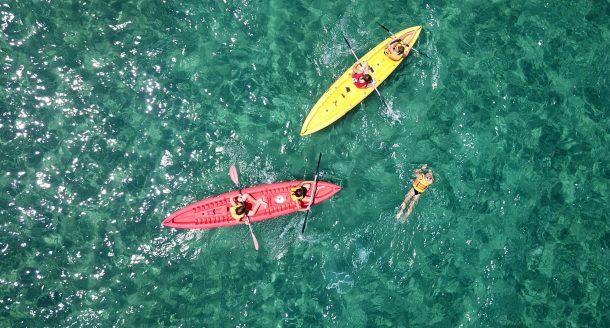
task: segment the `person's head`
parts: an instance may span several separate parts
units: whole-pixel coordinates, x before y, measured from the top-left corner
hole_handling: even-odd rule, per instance
[[[235,213],[238,215],[244,215],[246,213],[246,209],[244,205],[242,204],[238,204],[237,209],[236,207]]]
[[[402,45],[398,45],[396,48],[397,53],[401,55],[404,53],[405,49],[406,48]]]
[[[297,189],[294,191],[294,195],[297,197],[304,197],[306,192],[306,190],[302,185],[301,187]]]
[[[433,179],[433,177],[432,170],[428,170],[428,171],[425,175],[425,177],[429,180]]]
[[[372,82],[373,80],[372,76],[369,74],[364,74],[362,77],[363,80],[368,84]]]

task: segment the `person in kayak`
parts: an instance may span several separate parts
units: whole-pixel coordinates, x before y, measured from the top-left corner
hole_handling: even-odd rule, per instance
[[[396,216],[396,220],[400,220],[402,214],[405,208],[408,201],[411,200],[409,207],[404,217],[404,221],[409,216],[412,211],[415,204],[421,195],[434,181],[434,177],[431,169],[428,169],[427,173],[423,174],[427,167],[427,164],[425,164],[419,169],[414,170],[416,178],[412,185],[412,188],[410,189],[400,207],[400,209]]]
[[[387,45],[385,51],[384,49],[384,54],[393,60],[397,61],[407,56],[408,52],[407,50],[409,46],[408,43],[402,43],[405,39],[409,32],[407,32],[399,37],[395,36],[391,38]]]
[[[352,69],[352,80],[354,84],[357,88],[366,88],[372,86],[374,86],[375,82],[371,75],[369,74],[370,68],[366,61],[362,62],[362,63],[358,60]]]
[[[230,204],[229,211],[232,218],[241,223],[246,216],[253,216],[258,210],[261,205],[266,204],[261,198],[257,200],[249,194],[245,193],[246,194],[239,194],[236,196],[230,198]],[[254,203],[254,207],[249,211],[247,211],[246,204],[247,201]]]
[[[311,197],[306,197],[307,192],[309,187],[310,189],[312,185],[308,182],[301,182],[300,184],[294,187],[291,187],[290,195],[292,200],[294,201],[296,205],[298,210],[303,211],[307,210],[304,203],[310,203],[312,199]],[[307,187],[304,186],[307,185]]]

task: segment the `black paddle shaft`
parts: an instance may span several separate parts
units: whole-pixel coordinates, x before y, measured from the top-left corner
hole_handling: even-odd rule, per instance
[[[301,233],[303,235],[306,225],[311,206],[314,203],[316,194],[318,176],[320,163],[321,161],[322,154],[320,151],[318,161],[316,169],[316,174],[314,180],[314,184],[312,187],[312,199],[308,207],[304,220]]]

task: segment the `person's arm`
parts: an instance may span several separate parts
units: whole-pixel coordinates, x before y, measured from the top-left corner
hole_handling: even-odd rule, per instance
[[[394,52],[394,48],[396,45],[396,41],[401,39],[396,36],[393,36],[388,42],[386,46],[386,47],[388,51],[393,53]]]
[[[359,73],[363,73],[365,74],[369,72],[370,68],[370,67],[366,61],[362,61],[358,60],[354,66],[354,72]]]
[[[306,192],[302,200],[302,202],[311,202],[313,194],[313,190],[310,190],[314,187],[313,186],[312,184],[308,182],[309,183],[303,183],[303,186],[306,190]],[[310,196],[306,196],[306,195],[308,191],[310,192]]]
[[[256,202],[257,201],[253,196],[248,193],[246,193],[242,195],[242,201],[246,202],[245,201],[247,200],[252,202]]]
[[[299,208],[303,208],[305,203],[309,204],[312,200],[312,197],[310,196],[305,196],[300,201],[296,201],[298,202],[298,206]]]
[[[363,61],[361,65],[362,65],[363,74],[364,73],[369,73],[370,69],[370,67],[367,61]]]
[[[231,197],[230,200],[230,204],[232,207],[237,205],[236,200],[235,202],[235,197]],[[238,195],[237,197],[239,197]]]
[[[261,200],[262,201],[257,201],[255,202],[255,206],[248,212],[248,216],[253,216],[258,210],[261,205],[265,203]]]

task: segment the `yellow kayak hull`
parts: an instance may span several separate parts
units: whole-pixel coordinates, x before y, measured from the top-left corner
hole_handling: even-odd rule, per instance
[[[355,86],[352,81],[352,64],[329,88],[321,97],[310,111],[302,127],[300,134],[302,136],[311,134],[320,130],[330,125],[346,114],[375,90],[372,87],[360,89]],[[388,58],[384,53],[387,44],[392,37],[391,35],[359,59],[362,61],[367,61],[369,65],[374,71],[369,74],[375,79],[377,88],[393,72],[404,59],[404,58],[397,61]],[[421,26],[413,26],[398,32],[394,35],[401,35],[409,33],[404,39],[409,41],[408,53],[414,45],[418,38],[422,28]]]

